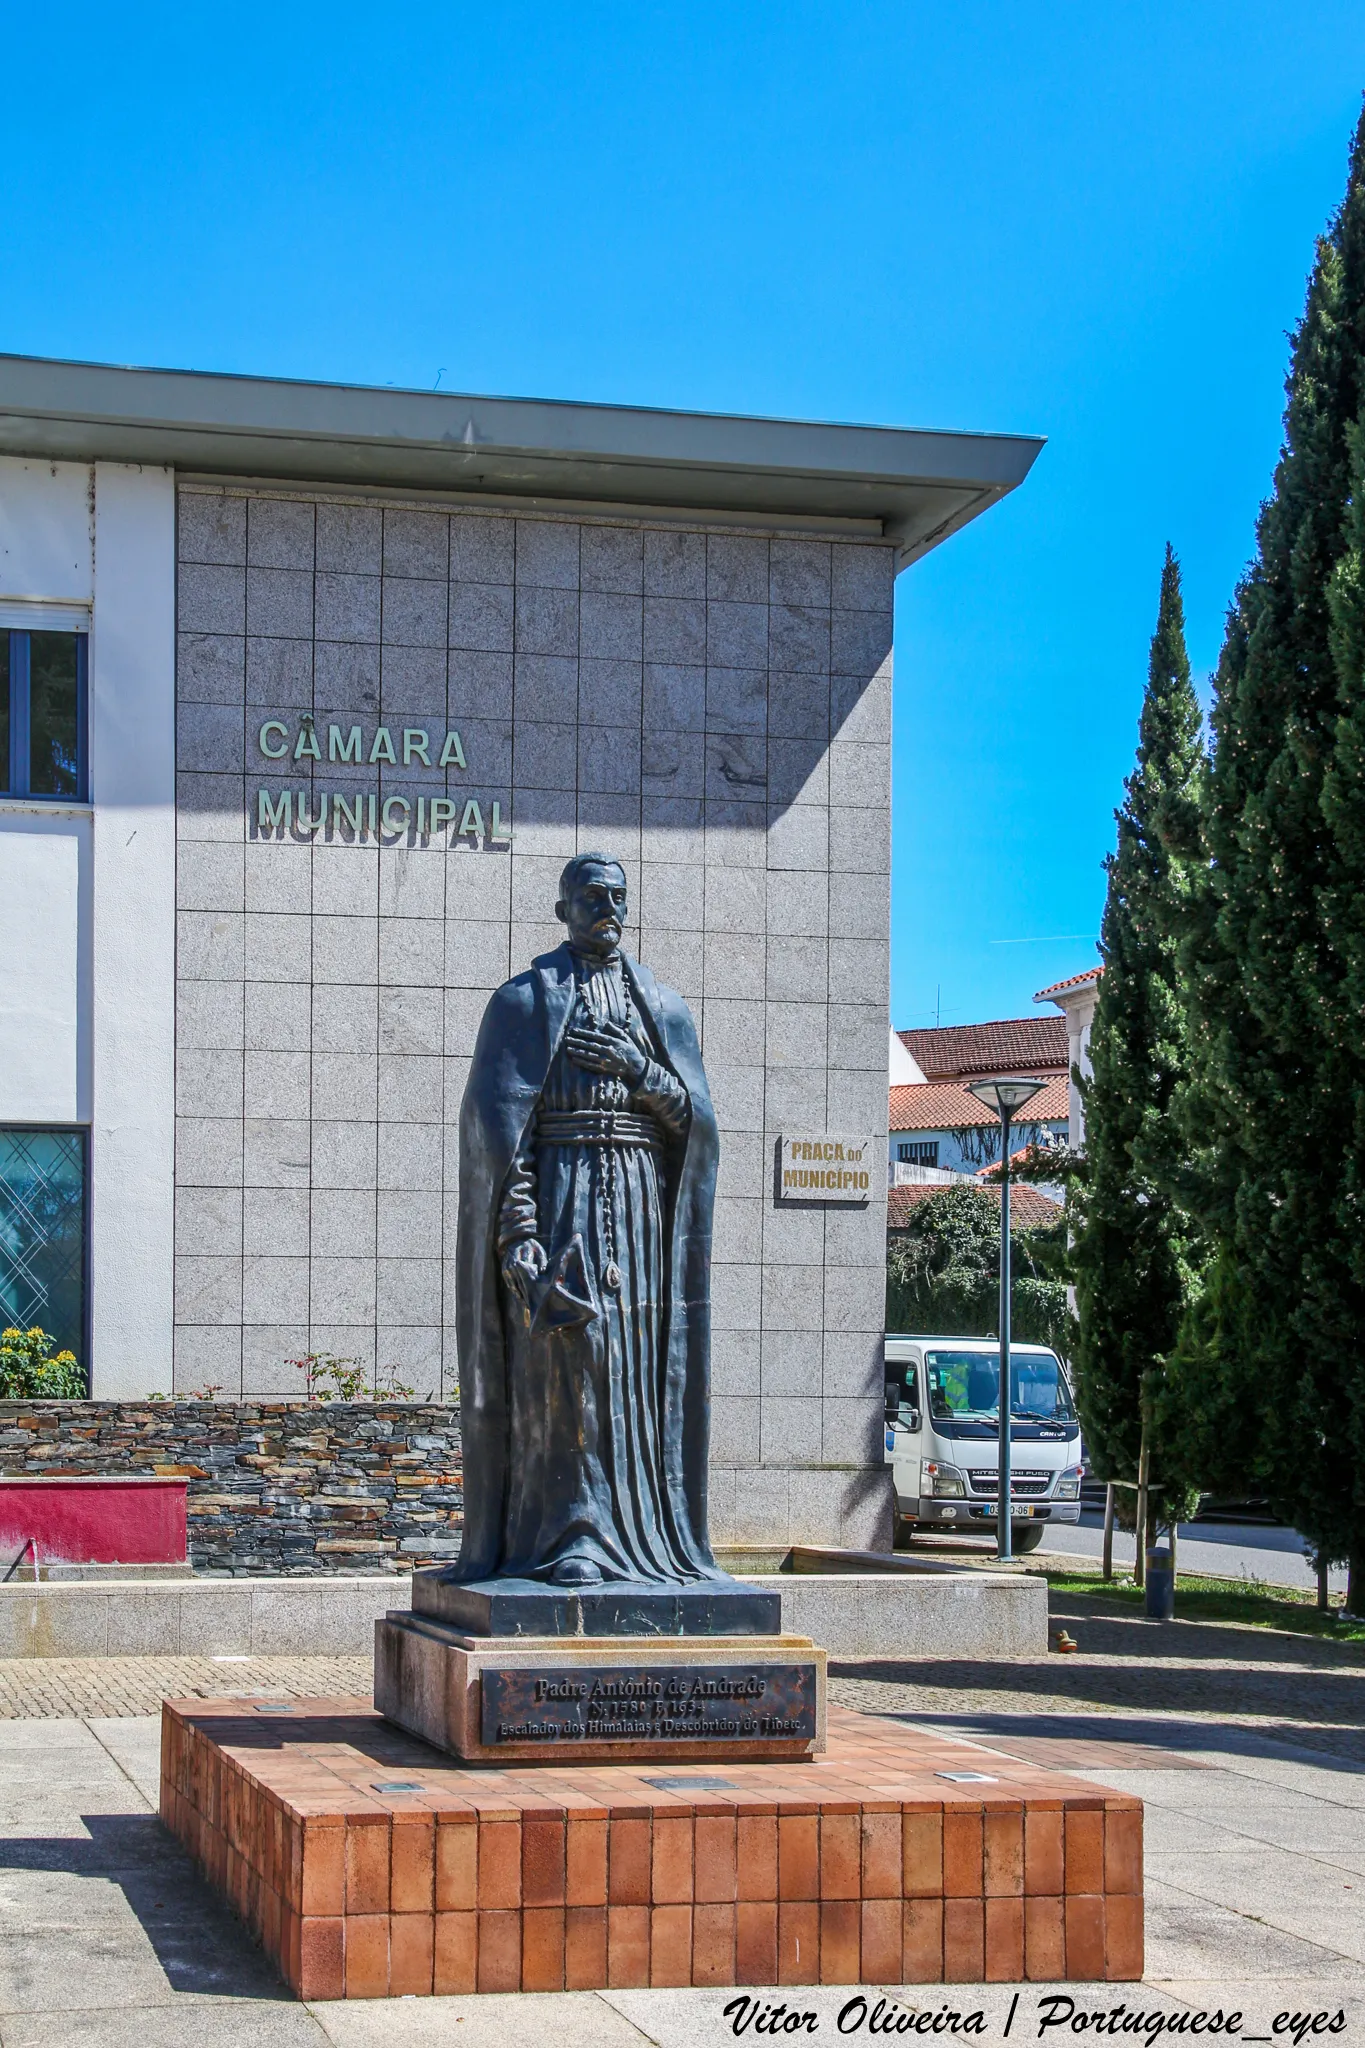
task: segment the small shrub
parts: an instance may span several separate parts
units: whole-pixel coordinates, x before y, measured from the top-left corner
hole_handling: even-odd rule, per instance
[[[352,1402],[368,1398],[401,1400],[412,1398],[414,1389],[397,1379],[397,1365],[378,1367],[372,1391],[368,1371],[358,1360],[324,1352],[308,1354],[285,1362],[303,1375],[306,1400]]]
[[[13,1399],[37,1398],[83,1400],[87,1392],[84,1374],[70,1349],[53,1354],[53,1340],[39,1325],[25,1331],[11,1327],[0,1332],[0,1398]]]

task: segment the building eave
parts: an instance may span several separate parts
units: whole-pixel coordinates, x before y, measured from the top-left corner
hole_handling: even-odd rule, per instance
[[[902,566],[961,528],[1023,482],[1044,443],[1038,437],[873,427],[129,367],[0,355],[0,453],[53,459],[145,463],[214,475],[268,477],[357,487],[438,490],[468,495],[682,509],[745,520],[850,522],[897,543]]]
[[[1103,964],[1097,965],[1040,990],[1033,998],[1035,1004],[1050,1002],[1059,1009],[1065,1011],[1069,1005],[1088,996],[1097,995],[1098,985],[1103,973]]]

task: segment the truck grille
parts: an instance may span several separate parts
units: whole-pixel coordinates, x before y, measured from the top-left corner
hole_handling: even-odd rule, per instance
[[[1036,1497],[1047,1494],[1053,1476],[1051,1472],[1013,1468],[1011,1474],[1011,1497]],[[969,1470],[968,1475],[971,1491],[979,1495],[998,1496],[998,1470]]]

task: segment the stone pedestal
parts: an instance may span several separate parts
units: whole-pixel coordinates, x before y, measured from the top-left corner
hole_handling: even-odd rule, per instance
[[[464,1584],[442,1568],[415,1572],[412,1583],[412,1611],[466,1635],[480,1637],[700,1637],[777,1635],[781,1629],[781,1595],[778,1591],[728,1579],[671,1587],[622,1580],[578,1588],[559,1587],[542,1581],[504,1577]]]
[[[1137,1799],[947,1737],[830,1707],[828,1751],[817,1761],[662,1769],[657,1765],[487,1769],[459,1765],[377,1717],[363,1700],[191,1700],[164,1704],[160,1813],[215,1889],[240,1913],[298,1996],[309,2000],[674,1986],[811,1986],[1140,1979],[1143,1969],[1142,1812]],[[940,1996],[903,2002],[938,2010]]]
[[[657,1761],[794,1761],[825,1749],[826,1654],[805,1637],[776,1635],[479,1637],[460,1632],[423,1614],[395,1612],[376,1624],[374,1704],[389,1721],[468,1762],[566,1764]]]

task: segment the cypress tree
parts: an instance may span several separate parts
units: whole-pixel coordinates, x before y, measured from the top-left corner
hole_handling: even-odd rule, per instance
[[[1196,1168],[1190,1190],[1214,1258],[1208,1287],[1186,1323],[1179,1374],[1219,1491],[1258,1490],[1326,1556],[1350,1560],[1352,1607],[1365,1601],[1365,1489],[1359,1476],[1365,1440],[1365,1266],[1362,1262],[1360,1179],[1365,1110],[1360,977],[1365,838],[1361,831],[1362,641],[1359,423],[1365,398],[1365,116],[1354,137],[1345,198],[1318,247],[1303,316],[1292,338],[1282,453],[1258,524],[1256,557],[1236,593],[1218,671],[1204,821],[1208,876],[1183,948],[1198,1061],[1182,1110]]]
[[[1188,1027],[1176,951],[1197,877],[1196,793],[1202,765],[1201,716],[1186,655],[1179,564],[1167,545],[1135,766],[1116,817],[1118,844],[1107,860],[1108,890],[1101,931],[1102,972],[1090,1045],[1093,1076],[1084,1086],[1087,1148],[1072,1199],[1079,1218],[1071,1255],[1078,1317],[1077,1392],[1089,1453],[1101,1477],[1132,1479],[1137,1471],[1144,1413],[1176,1342],[1191,1290],[1191,1225],[1172,1192],[1182,1148],[1169,1110],[1188,1065]],[[1175,1460],[1154,1440],[1153,1484],[1175,1481]]]

